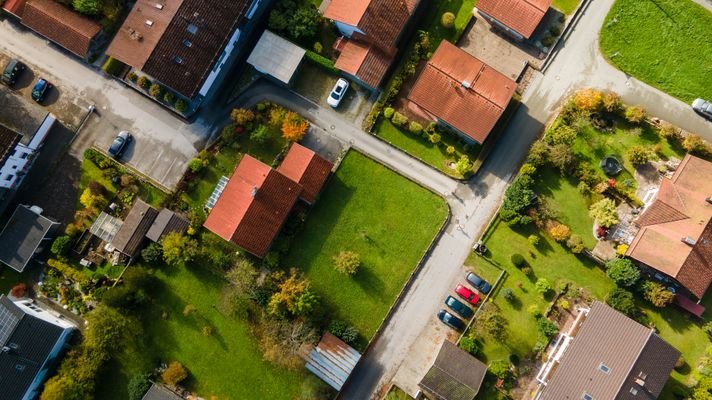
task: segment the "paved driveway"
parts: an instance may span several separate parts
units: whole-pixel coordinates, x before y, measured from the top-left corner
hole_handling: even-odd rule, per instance
[[[94,144],[105,149],[119,130],[129,130],[137,139],[123,159],[127,164],[166,188],[173,189],[181,178],[187,166],[187,162],[202,148],[208,137],[211,124],[200,119],[196,123],[187,124],[145,97],[115,81],[104,77],[102,73],[83,64],[70,55],[30,32],[5,19],[0,24],[0,53],[23,60],[36,75],[47,76],[55,85],[59,94],[58,103],[74,105],[48,108],[63,121],[75,127],[86,113],[89,105],[95,104],[97,109],[70,149],[70,154],[80,160],[84,150]]]

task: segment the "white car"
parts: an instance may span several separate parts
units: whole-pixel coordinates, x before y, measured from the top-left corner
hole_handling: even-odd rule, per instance
[[[709,102],[699,98],[692,102],[692,107],[694,111],[708,119],[712,120],[712,103]]]
[[[334,108],[338,107],[349,87],[349,82],[342,78],[340,78],[332,90],[328,98],[327,102],[330,106]]]

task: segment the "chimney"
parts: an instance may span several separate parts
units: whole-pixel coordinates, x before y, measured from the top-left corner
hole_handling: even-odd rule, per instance
[[[691,236],[687,236],[683,238],[682,237],[681,241],[686,244],[690,246],[694,246],[696,244],[696,240],[691,237]]]
[[[466,80],[462,82],[462,86],[467,89],[469,89],[471,86],[471,82],[470,82]]]
[[[258,188],[255,186],[254,185],[251,192],[251,196],[254,198],[255,198],[258,191]]]
[[[644,386],[645,382],[644,380],[640,378],[636,378],[635,382],[637,382],[635,383],[642,387]]]
[[[708,204],[712,204],[712,196],[709,197],[708,198],[707,196],[706,201]]]

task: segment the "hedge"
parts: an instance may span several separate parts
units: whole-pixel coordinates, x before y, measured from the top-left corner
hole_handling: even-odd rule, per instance
[[[306,54],[307,59],[316,64],[324,68],[328,71],[337,74],[341,72],[335,66],[333,61],[317,53],[307,49]]]
[[[120,61],[115,59],[109,56],[104,64],[103,63],[102,69],[104,72],[113,76],[118,76],[118,74],[122,72],[126,65]]]

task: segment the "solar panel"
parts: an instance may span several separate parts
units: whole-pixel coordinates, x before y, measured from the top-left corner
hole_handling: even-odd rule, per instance
[[[223,192],[229,180],[229,178],[225,176],[222,176],[216,186],[214,190],[209,198],[206,203],[206,209],[211,210],[215,205],[220,196]]]
[[[4,346],[14,331],[21,318],[21,317],[14,313],[4,304],[0,303],[0,345]]]

